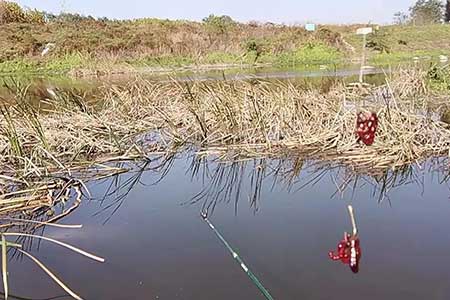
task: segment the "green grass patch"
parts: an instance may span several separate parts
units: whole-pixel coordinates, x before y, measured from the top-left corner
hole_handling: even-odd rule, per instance
[[[11,73],[19,74],[34,73],[66,73],[74,69],[78,68],[91,66],[95,64],[94,60],[89,57],[89,56],[78,53],[73,53],[62,56],[50,57],[44,59],[34,58],[19,58],[5,61],[0,63],[0,73],[6,74]]]
[[[125,62],[130,65],[136,67],[184,67],[194,65],[196,61],[191,57],[187,56],[167,55],[160,56],[151,56],[139,58],[138,59],[126,60]]]
[[[427,59],[434,60],[438,60],[440,55],[450,55],[450,50],[443,51],[441,50],[418,50],[416,51],[403,51],[388,53],[373,53],[369,55],[368,62],[374,65],[384,65],[392,63],[396,63],[408,61],[412,61],[415,58],[419,58],[420,60]]]
[[[0,65],[0,72],[1,74],[14,73],[27,73],[32,72],[37,70],[37,63],[34,61],[30,59],[23,58],[21,59],[15,59],[1,62]]]
[[[74,53],[70,54],[67,54],[61,57],[52,58],[46,61],[43,66],[44,70],[58,72],[64,72],[69,71],[73,69],[81,67],[85,67],[94,63],[92,59],[87,55],[83,55],[79,53]]]
[[[249,60],[244,57],[244,56],[232,53],[222,52],[212,52],[207,54],[206,53],[205,57],[201,58],[200,61],[201,64],[235,64],[242,63]]]
[[[341,61],[344,57],[343,53],[335,48],[322,44],[309,44],[298,49],[284,53],[278,56],[275,62],[280,65],[295,65],[300,64],[309,65],[326,64],[335,63]]]

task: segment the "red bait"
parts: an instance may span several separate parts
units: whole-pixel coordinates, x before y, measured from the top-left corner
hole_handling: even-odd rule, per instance
[[[329,256],[332,260],[336,261],[340,261],[344,264],[349,265],[349,266],[353,273],[358,273],[359,269],[359,263],[361,256],[361,251],[359,237],[355,236],[345,233],[344,235],[344,239],[340,241],[337,247],[337,252],[329,251]]]
[[[358,142],[361,141],[368,146],[372,145],[374,142],[376,132],[378,125],[378,119],[377,114],[373,112],[371,113],[367,113],[359,112],[357,115],[356,130],[356,134],[358,138]]]
[[[358,235],[358,231],[355,219],[353,207],[349,204],[348,209],[353,229],[352,236],[345,231],[343,240],[340,241],[337,247],[337,252],[329,251],[329,256],[332,260],[336,261],[340,261],[344,264],[348,265],[354,274],[359,272],[359,264],[361,256],[361,252],[360,243]]]

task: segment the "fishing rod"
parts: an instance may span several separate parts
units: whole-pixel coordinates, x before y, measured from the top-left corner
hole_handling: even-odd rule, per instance
[[[201,216],[204,221],[206,222],[216,235],[219,239],[225,246],[231,254],[235,260],[239,263],[242,269],[246,274],[252,281],[264,296],[267,300],[273,300],[272,296],[251,271],[240,257],[233,249],[216,228],[209,220],[206,212],[201,212]]]

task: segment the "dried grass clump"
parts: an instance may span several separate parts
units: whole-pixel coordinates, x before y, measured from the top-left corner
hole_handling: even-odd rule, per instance
[[[450,129],[435,116],[441,100],[430,93],[425,83],[424,72],[417,70],[397,72],[386,80],[386,85],[379,87],[347,87],[339,83],[324,92],[289,82],[241,81],[202,82],[152,82],[139,79],[124,87],[106,87],[102,102],[93,104],[82,98],[58,93],[45,104],[51,109],[39,110],[26,103],[26,89],[19,92],[15,104],[2,107],[0,125],[0,161],[4,176],[8,176],[8,182],[34,180],[55,172],[70,172],[71,168],[82,166],[101,160],[139,159],[155,152],[175,151],[187,147],[194,147],[201,154],[219,154],[225,157],[247,156],[256,157],[268,156],[303,155],[311,158],[340,161],[359,169],[384,170],[388,168],[396,168],[416,162],[431,156],[448,155],[450,147]],[[357,144],[354,131],[357,110],[376,111],[380,120],[375,145],[368,147]]]
[[[205,153],[220,153],[225,155],[276,156],[287,153],[312,156],[317,158],[339,160],[359,167],[377,169],[395,168],[416,162],[430,156],[439,156],[448,153],[450,144],[450,132],[445,124],[439,121],[437,112],[442,100],[428,90],[425,79],[426,73],[416,69],[402,70],[386,79],[386,86],[350,89],[338,84],[325,93],[301,87],[289,82],[238,81],[222,82],[204,82],[157,84],[147,82],[125,88],[111,90],[106,99],[105,105],[112,108],[111,112],[118,119],[134,119],[142,116],[141,122],[146,122],[159,130],[163,141],[176,141],[180,144],[195,144]],[[375,145],[369,147],[358,145],[354,133],[356,110],[376,111],[380,119],[379,130]]]

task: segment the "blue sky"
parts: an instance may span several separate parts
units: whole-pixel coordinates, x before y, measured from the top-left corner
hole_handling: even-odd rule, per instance
[[[398,11],[407,11],[408,7],[415,1],[411,0],[278,0],[223,0],[219,1],[195,0],[165,0],[161,1],[151,0],[128,0],[124,1],[108,0],[17,0],[19,4],[29,7],[58,13],[63,9],[70,12],[78,12],[99,17],[103,16],[120,19],[128,18],[151,17],[177,19],[199,20],[212,13],[218,15],[226,14],[239,21],[269,21],[279,23],[304,23],[308,21],[322,23],[344,23],[367,22],[388,23],[392,21],[394,13]]]

